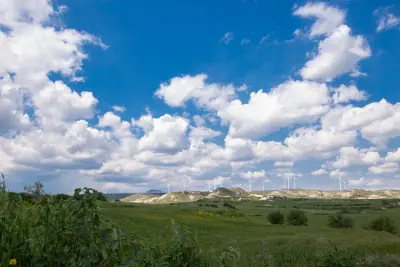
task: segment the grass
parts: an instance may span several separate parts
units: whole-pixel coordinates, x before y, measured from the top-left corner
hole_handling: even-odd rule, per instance
[[[175,205],[150,205],[100,201],[101,195],[90,189],[76,190],[74,196],[62,198],[44,195],[37,189],[24,196],[6,192],[4,184],[0,186],[0,266],[7,266],[15,261],[17,266],[65,266],[84,267],[88,266],[175,267],[292,267],[309,267],[400,266],[400,238],[396,235],[385,232],[363,230],[361,224],[356,224],[355,229],[333,229],[327,227],[327,215],[337,211],[334,207],[340,207],[351,217],[363,216],[369,220],[389,215],[398,224],[399,218],[397,209],[381,210],[382,202],[347,202],[339,201],[287,200],[283,201],[234,203],[235,208],[213,201],[208,204],[217,204],[217,208],[197,203],[190,203]],[[286,216],[289,210],[303,210],[308,219],[308,226],[273,225],[267,222],[267,214],[279,208]]]
[[[367,231],[363,229],[364,224],[385,214],[395,222],[396,227],[400,228],[400,209],[388,209],[382,210],[382,200],[304,200],[300,201],[292,200],[277,200],[271,201],[234,203],[237,211],[246,215],[245,219],[224,217],[202,216],[196,213],[200,210],[208,210],[214,212],[219,209],[210,209],[203,206],[199,207],[196,203],[191,203],[176,205],[157,205],[114,203],[103,203],[102,207],[106,215],[127,231],[134,231],[139,235],[149,244],[154,244],[158,242],[164,237],[169,235],[169,231],[165,226],[172,220],[197,232],[199,244],[205,247],[213,246],[217,251],[230,246],[239,248],[243,253],[257,254],[260,241],[267,240],[270,244],[282,242],[296,244],[300,247],[304,242],[319,247],[326,247],[332,243],[345,248],[351,248],[355,247],[378,253],[388,253],[400,255],[400,237],[384,232]],[[271,225],[267,220],[268,213],[279,208],[285,215],[292,209],[297,207],[305,211],[308,218],[308,227],[300,227],[284,225]],[[342,210],[347,210],[346,216],[351,217],[354,221],[354,229],[333,229],[327,226],[328,216]],[[359,213],[359,207],[365,208]],[[272,203],[272,207],[264,206]]]

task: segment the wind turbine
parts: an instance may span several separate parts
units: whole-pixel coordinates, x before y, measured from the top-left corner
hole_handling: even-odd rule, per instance
[[[250,176],[249,181],[249,192],[252,192],[252,180]]]
[[[339,185],[340,192],[342,189],[342,177],[338,176],[340,177],[337,177]]]
[[[289,188],[289,185],[287,185],[287,181],[288,182],[285,178],[283,181],[284,181],[284,185],[283,188],[285,189]]]
[[[366,186],[366,182],[364,177],[361,177],[360,180],[361,180],[361,184],[364,190],[365,190]]]
[[[263,192],[265,191],[265,183],[271,182],[270,181],[270,179],[266,178],[262,180]],[[267,173],[266,176],[266,177],[270,177],[271,175]]]
[[[295,181],[299,178],[296,177],[294,177],[292,178],[293,182],[293,189],[296,189],[296,185]]]
[[[262,180],[263,191],[265,191],[265,183],[269,183],[271,181],[269,179],[266,179]]]
[[[344,189],[347,190],[348,190],[348,180],[344,179],[343,181]]]
[[[170,184],[168,183],[167,185],[168,189],[168,193],[170,193]]]
[[[292,178],[291,176],[287,176],[289,177],[285,177],[284,180],[286,180],[287,187],[288,191],[290,188],[290,182]]]

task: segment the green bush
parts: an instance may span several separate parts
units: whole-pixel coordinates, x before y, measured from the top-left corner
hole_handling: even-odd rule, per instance
[[[132,255],[134,239],[129,236],[122,237],[122,233],[116,225],[103,219],[99,208],[96,203],[98,195],[90,188],[76,189],[73,196],[66,200],[59,199],[55,200],[48,196],[44,197],[39,194],[30,194],[33,204],[23,200],[23,197],[7,193],[4,182],[0,187],[0,242],[1,246],[0,261],[0,266],[8,266],[10,261],[16,259],[17,265],[26,267],[41,266],[120,266]]]
[[[278,210],[279,211],[275,211],[268,213],[267,220],[272,224],[283,224],[284,222],[284,214],[282,213]]]
[[[387,217],[383,216],[380,217],[372,221],[368,224],[364,226],[364,229],[368,230],[379,231],[384,231],[394,234],[398,233],[397,232],[397,230],[395,226],[394,225],[394,221]]]
[[[296,209],[289,211],[289,213],[287,215],[287,222],[289,225],[300,226],[307,226],[308,224],[308,219],[304,211],[302,211],[298,209]]]
[[[336,213],[336,214],[328,216],[328,226],[332,228],[353,228],[354,224],[354,222],[352,218],[348,216],[346,216],[341,213]]]

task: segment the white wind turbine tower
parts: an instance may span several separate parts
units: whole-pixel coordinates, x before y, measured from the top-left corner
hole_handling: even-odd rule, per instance
[[[299,178],[295,177],[292,177],[293,183],[293,189],[296,189],[296,180]]]
[[[269,175],[267,172],[266,177],[269,177],[262,180],[263,192],[265,191],[265,183],[271,182],[270,181],[270,179],[267,179],[270,177],[270,173]]]
[[[339,190],[342,190],[342,177],[340,176],[337,177],[339,185]]]
[[[186,190],[187,180],[185,177],[183,180],[183,192],[187,191]]]
[[[170,193],[170,184],[168,183],[167,185],[168,189],[168,193]]]
[[[366,182],[364,177],[362,177],[360,178],[361,182],[361,185],[364,190],[365,190],[366,186]]]
[[[291,176],[287,176],[289,177],[285,177],[284,180],[285,181],[286,181],[288,191],[290,188],[290,182],[292,178]]]
[[[284,189],[289,189],[290,184],[289,186],[289,180],[286,178],[283,179],[284,183]]]
[[[249,192],[252,192],[252,180],[250,176],[249,181]]]
[[[349,189],[347,188],[348,184],[348,180],[344,179],[342,179],[342,183],[343,183],[344,190],[345,190]]]

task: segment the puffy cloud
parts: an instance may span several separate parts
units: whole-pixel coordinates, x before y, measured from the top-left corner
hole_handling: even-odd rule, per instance
[[[227,184],[240,177],[264,178],[266,171],[246,171],[262,168],[263,161],[272,161],[276,167],[292,167],[294,161],[312,157],[328,159],[340,153],[333,167],[338,168],[358,162],[371,165],[370,172],[387,173],[396,169],[397,151],[389,152],[384,160],[377,160],[376,151],[364,149],[343,150],[342,146],[354,146],[358,134],[375,143],[383,143],[398,135],[398,104],[391,104],[384,100],[361,107],[345,106],[340,105],[353,101],[365,100],[366,94],[353,85],[330,89],[326,84],[306,80],[302,81],[289,80],[268,91],[251,92],[249,100],[245,101],[240,92],[246,90],[248,86],[243,85],[237,88],[230,84],[209,83],[205,74],[176,77],[158,87],[156,95],[172,107],[183,107],[191,100],[198,108],[205,109],[204,116],[194,115],[191,122],[188,115],[161,115],[154,117],[150,112],[136,119],[126,118],[123,106],[112,106],[113,111],[104,113],[96,109],[98,101],[92,93],[75,89],[65,80],[57,79],[60,75],[75,81],[83,81],[78,75],[87,56],[83,49],[86,43],[103,44],[95,37],[86,33],[54,25],[52,16],[59,12],[53,10],[51,1],[41,0],[18,0],[2,5],[0,1],[0,94],[0,171],[17,172],[21,183],[27,183],[24,179],[28,176],[46,177],[50,184],[70,187],[86,185],[115,190],[131,190],[133,184],[141,189],[167,183],[177,187],[184,179],[197,188],[204,186],[205,181]],[[306,8],[296,10],[298,16],[318,18],[310,33],[311,37],[323,34],[333,37],[342,27],[344,12],[323,4],[308,4]],[[256,140],[282,128],[290,128],[291,133],[282,141]],[[284,177],[295,174],[288,168],[274,170]],[[357,47],[356,38],[348,34],[347,39],[355,41],[349,47]],[[320,169],[311,174],[316,175],[328,174],[325,170]],[[342,58],[338,56],[339,62],[332,61],[333,67],[342,64]],[[217,136],[225,137],[222,145],[218,142]],[[325,47],[320,53],[326,53]]]
[[[351,147],[343,147],[340,149],[340,153],[336,160],[330,164],[334,168],[338,169],[348,167],[354,165],[374,165],[381,161],[382,159],[379,153],[373,149],[362,149]]]
[[[295,162],[286,162],[278,161],[274,163],[274,166],[277,167],[292,167],[294,163]]]
[[[328,173],[327,171],[322,169],[320,169],[313,171],[311,174],[314,176],[316,176],[328,174]]]
[[[311,38],[312,37],[320,35],[330,34],[336,30],[340,25],[344,23],[345,17],[345,13],[344,11],[332,6],[329,6],[325,3],[319,2],[314,3],[309,3],[296,9],[293,14],[305,18],[316,18],[316,20],[312,26],[309,34]]]
[[[338,88],[334,89],[333,100],[334,104],[345,103],[352,101],[359,101],[366,100],[367,96],[365,92],[363,91],[358,90],[358,89],[355,85],[347,86],[342,85]]]
[[[11,160],[14,166],[22,165],[40,169],[44,169],[48,168],[55,169],[81,169],[94,168],[98,167],[101,161],[106,157],[106,153],[112,145],[111,135],[105,132],[89,127],[86,121],[80,120],[68,125],[63,129],[56,131],[43,130],[39,129],[27,132],[22,135],[18,135],[11,139],[0,138],[0,145],[1,149]]]
[[[198,115],[194,115],[193,118],[193,120],[196,126],[200,127],[205,125],[206,124],[206,120],[202,117]]]
[[[318,54],[312,59],[307,62],[300,72],[303,79],[331,81],[336,77],[343,74],[351,72],[355,74],[359,73],[358,68],[358,62],[361,60],[370,56],[371,52],[367,42],[362,36],[351,36],[351,29],[345,25],[341,25],[336,29],[325,39],[321,41],[318,46]]]
[[[329,175],[330,177],[335,178],[340,177],[344,177],[348,174],[345,172],[343,172],[339,170],[334,170],[330,172]]]
[[[241,172],[241,176],[247,179],[255,180],[265,178],[266,174],[264,170],[260,171],[256,171],[252,172],[250,171],[242,173]]]
[[[369,171],[375,174],[380,174],[393,173],[398,171],[399,170],[399,166],[397,163],[393,162],[386,162],[380,165],[374,166],[369,167]]]
[[[96,104],[99,102],[93,95],[92,92],[86,92],[78,93],[73,91],[61,81],[57,81],[55,82],[49,82],[44,88],[33,95],[32,100],[36,108],[35,114],[39,117],[42,123],[47,122],[44,120],[49,120],[52,122],[59,120],[64,121],[72,121],[78,119],[89,119],[93,117]]]
[[[142,128],[145,130],[145,134],[139,141],[139,148],[142,150],[149,150],[157,152],[164,152],[175,153],[180,150],[187,146],[187,132],[189,124],[188,120],[182,117],[174,116],[167,114],[157,118],[153,118],[149,123],[149,125],[146,125]]]
[[[99,122],[98,126],[101,127],[108,127],[112,128],[113,131],[116,137],[130,137],[132,134],[131,129],[131,125],[130,123],[126,121],[122,121],[120,117],[111,112],[106,112],[103,116],[99,118]]]
[[[364,138],[379,146],[383,147],[389,139],[394,138],[400,136],[400,103],[395,104],[390,107],[388,112],[392,111],[391,112],[391,116],[380,120],[376,120],[370,124],[362,128],[361,131],[363,138]]]
[[[190,132],[189,137],[195,139],[199,139],[203,140],[207,139],[211,139],[220,135],[221,135],[221,132],[215,131],[209,128],[201,127],[192,127]]]
[[[313,82],[303,81],[294,81],[290,80],[273,89],[268,93],[261,91],[251,93],[249,102],[245,105],[239,100],[235,100],[229,103],[226,107],[221,109],[217,112],[221,119],[230,124],[229,134],[235,137],[260,137],[277,130],[295,124],[313,122],[329,110],[330,95],[326,85]]]
[[[342,107],[340,106],[330,110],[327,114],[322,117],[321,122],[322,128],[331,130],[332,131],[353,131],[355,130],[360,131],[364,139],[368,140],[377,145],[383,147],[389,139],[400,136],[399,120],[400,118],[400,103],[394,104],[389,103],[383,99],[380,101],[371,103],[363,107],[354,107],[350,106]]]
[[[15,73],[15,81],[23,86],[29,85],[30,90],[38,89],[47,82],[47,76],[49,72],[55,72],[74,77],[77,71],[81,70],[82,62],[87,56],[81,49],[82,45],[86,43],[100,43],[96,38],[88,34],[69,29],[61,30],[57,30],[51,27],[44,27],[40,25],[29,24],[16,28],[8,33],[0,32],[0,56],[2,60],[0,63],[0,73]]]
[[[385,158],[386,161],[400,161],[400,148],[398,148],[398,149],[392,152],[388,152],[386,157]]]
[[[15,0],[11,1],[2,0],[0,3],[0,24],[4,25],[4,26],[13,28],[20,25],[21,23],[28,22],[34,24],[41,23],[45,22],[54,11],[49,0],[37,0],[33,1],[19,0]]]
[[[229,100],[232,99],[235,94],[235,88],[231,85],[226,85],[226,86],[213,83],[209,84],[206,83],[207,75],[203,74],[200,74],[195,76],[188,76],[176,77],[170,80],[170,82],[161,84],[159,88],[156,92],[156,96],[163,99],[169,106],[176,107],[183,107],[185,102],[192,99],[198,106],[210,109],[217,109],[227,105]]]
[[[377,21],[377,32],[378,32],[392,28],[397,27],[400,23],[400,17],[397,16],[390,12],[390,8],[388,7],[382,7],[377,9],[372,13],[378,18]]]
[[[364,185],[365,183],[365,178],[363,177],[358,178],[360,179],[349,179],[348,181],[349,185],[356,186],[360,185]]]
[[[225,159],[231,161],[248,161],[254,159],[255,154],[254,149],[254,143],[252,140],[239,138],[235,138],[229,135],[225,136],[225,147],[217,150],[212,153],[212,157],[216,159]]]
[[[329,153],[342,147],[348,145],[355,143],[357,136],[357,132],[353,131],[346,131],[340,132],[332,130],[309,128],[297,128],[291,135],[285,139],[284,143],[291,148],[294,153],[304,156],[307,155],[321,155],[321,153],[326,152],[325,156],[329,156]]]
[[[14,84],[10,75],[6,74],[4,77],[0,77],[0,131],[17,131],[23,129],[27,129],[31,125],[31,121],[29,115],[25,112],[24,93],[22,90],[19,90],[19,86]]]

